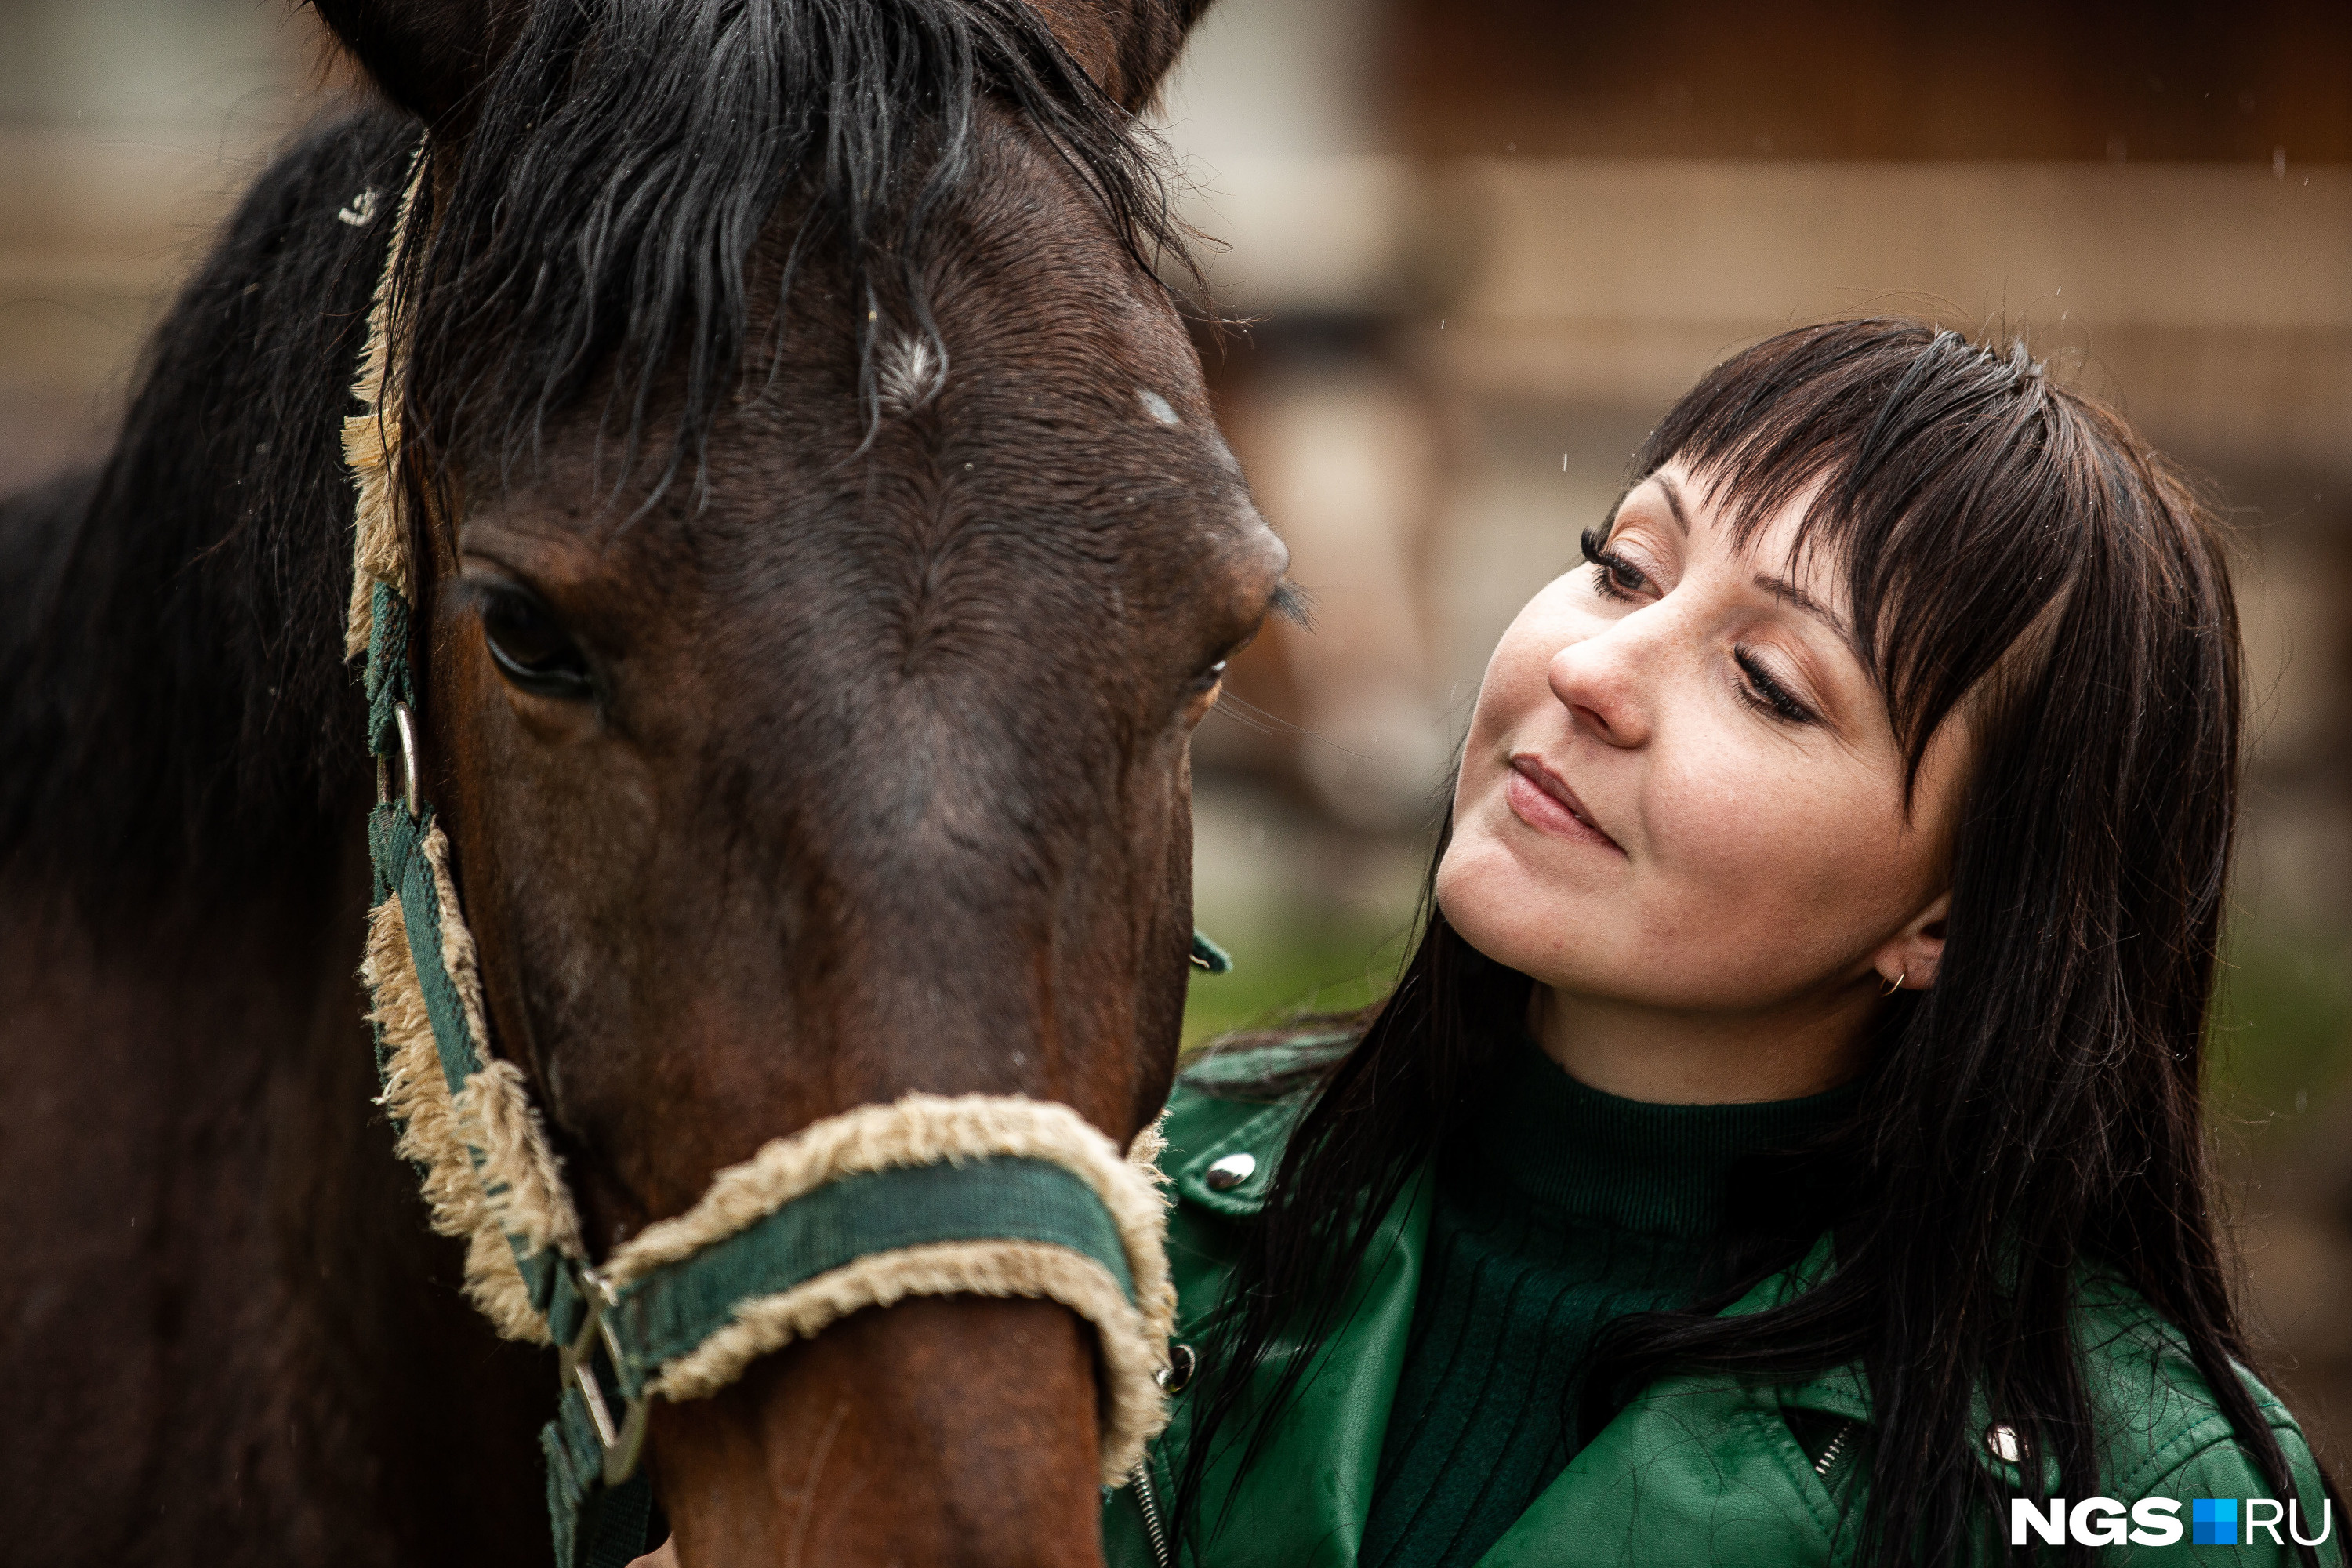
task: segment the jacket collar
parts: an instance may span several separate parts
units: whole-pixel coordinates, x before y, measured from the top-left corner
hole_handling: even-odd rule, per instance
[[[1780,1407],[1811,1410],[1873,1425],[1876,1424],[1867,1382],[1861,1365],[1852,1364],[1826,1370],[1799,1383],[1776,1386],[1774,1394]],[[1760,1281],[1723,1313],[1727,1316],[1765,1310],[1783,1303],[1822,1280],[1834,1268],[1832,1237],[1825,1232],[1796,1266]],[[1981,1464],[2004,1486],[2021,1489],[2024,1483],[2020,1465],[2001,1458],[1992,1446],[1995,1419],[1980,1385],[1970,1393],[1970,1431],[1979,1436],[1971,1448]],[[2053,1458],[2045,1459],[2042,1482],[2044,1492],[2054,1493],[2061,1484]]]
[[[1426,1241],[1431,1199],[1426,1170],[1414,1177],[1377,1230],[1338,1328],[1307,1371],[1288,1415],[1244,1473],[1240,1470],[1238,1447],[1222,1450],[1209,1468],[1200,1518],[1210,1531],[1219,1568],[1347,1568],[1357,1562],[1389,1415],[1400,1376]],[[1268,1181],[1299,1110],[1296,1102],[1274,1105],[1189,1155],[1174,1173],[1181,1201],[1234,1219],[1254,1215],[1263,1207]],[[1232,1155],[1246,1153],[1256,1163],[1248,1178],[1221,1192],[1207,1184],[1208,1170]],[[1175,1428],[1162,1453],[1181,1451],[1190,1413],[1180,1399]],[[1187,1334],[1215,1302],[1188,1303],[1177,1333]]]
[[[1265,1189],[1302,1107],[1297,1102],[1276,1102],[1185,1159],[1173,1174],[1181,1200],[1235,1220],[1246,1220],[1265,1206]],[[1777,1307],[1820,1284],[1835,1264],[1829,1232],[1822,1232],[1801,1260],[1761,1279],[1722,1311],[1722,1318]],[[1870,1394],[1859,1366],[1841,1366],[1780,1389],[1780,1404],[1860,1420],[1871,1420]],[[1396,1325],[1402,1331],[1412,1320],[1412,1301],[1421,1283],[1421,1258],[1428,1231],[1431,1173],[1427,1167],[1412,1182],[1400,1204],[1414,1212],[1397,1216],[1397,1240],[1412,1239],[1398,1262],[1404,1271],[1395,1282],[1404,1292],[1404,1315]],[[1248,1154],[1255,1166],[1244,1179],[1222,1192],[1209,1184],[1209,1170],[1236,1154]]]
[[[1238,1449],[1223,1453],[1209,1469],[1203,1521],[1226,1527],[1213,1538],[1219,1568],[1350,1568],[1357,1563],[1388,1418],[1402,1370],[1427,1239],[1433,1173],[1426,1166],[1412,1178],[1376,1234],[1339,1327],[1310,1367],[1289,1414],[1245,1474],[1238,1474]],[[1232,1220],[1252,1218],[1264,1207],[1268,1184],[1303,1106],[1296,1100],[1269,1105],[1185,1156],[1172,1173],[1181,1201]],[[1868,1423],[1875,1420],[1862,1367],[1846,1365],[1774,1389],[1779,1405]],[[1762,1279],[1724,1310],[1726,1316],[1759,1311],[1782,1304],[1821,1281],[1834,1267],[1832,1237],[1824,1232],[1795,1266]],[[1221,1191],[1207,1181],[1210,1170],[1234,1154],[1248,1154],[1255,1164],[1245,1179]],[[1177,1329],[1180,1339],[1196,1331],[1221,1292],[1212,1289],[1186,1303]],[[1161,1458],[1181,1449],[1191,1412],[1181,1403]],[[1978,1458],[2008,1485],[2021,1484],[2015,1468],[1981,1450]],[[1974,1402],[1979,1428],[1989,1420],[1980,1392]]]
[[[1800,1408],[1865,1422],[1874,1420],[1866,1383],[1859,1365],[1829,1369],[1800,1383],[1780,1386],[1776,1393],[1783,1408]],[[1817,1238],[1803,1258],[1790,1268],[1763,1279],[1720,1314],[1728,1317],[1763,1310],[1782,1305],[1820,1282],[1834,1267],[1832,1237],[1826,1232]]]
[[[1181,1200],[1228,1218],[1252,1218],[1263,1208],[1273,1172],[1303,1107],[1299,1102],[1285,1100],[1268,1105],[1174,1167],[1173,1181]],[[1207,1181],[1210,1169],[1236,1155],[1246,1155],[1253,1164],[1250,1173],[1237,1184],[1221,1191]]]

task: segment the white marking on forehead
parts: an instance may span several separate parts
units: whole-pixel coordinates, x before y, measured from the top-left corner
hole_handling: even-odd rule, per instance
[[[883,348],[877,359],[877,383],[879,398],[886,410],[902,415],[913,412],[937,394],[944,381],[945,365],[926,336],[901,337]]]
[[[1164,396],[1150,389],[1139,388],[1137,395],[1141,405],[1150,416],[1162,425],[1173,426],[1181,424],[1180,416]]]

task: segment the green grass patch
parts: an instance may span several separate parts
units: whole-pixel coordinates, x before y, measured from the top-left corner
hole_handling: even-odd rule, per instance
[[[1390,921],[1344,914],[1318,918],[1303,915],[1236,933],[1209,932],[1232,952],[1235,968],[1223,976],[1194,971],[1190,984],[1183,1031],[1186,1050],[1234,1029],[1278,1025],[1303,1013],[1353,1010],[1371,1003],[1388,991],[1404,955],[1407,933]]]
[[[2284,1133],[2343,1088],[2352,1063],[2352,963],[2344,941],[2251,929],[2234,932],[2226,947],[2212,1016],[2209,1101],[2217,1113],[2246,1125],[2249,1134],[2263,1141]]]

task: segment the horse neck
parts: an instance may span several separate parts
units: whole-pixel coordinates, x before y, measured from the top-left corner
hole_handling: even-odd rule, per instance
[[[365,863],[350,857],[322,882],[288,885],[213,906],[166,904],[136,920],[93,921],[56,888],[0,884],[0,1183],[20,1219],[10,1234],[20,1264],[0,1286],[0,1423],[45,1435],[0,1481],[0,1498],[20,1498],[26,1561],[405,1561],[439,1556],[452,1539],[505,1562],[539,1557],[530,1430],[545,1402],[544,1371],[520,1348],[500,1349],[461,1296],[459,1248],[425,1231],[410,1173],[373,1107],[373,1061],[350,968],[361,940]]]
[[[545,1373],[526,1352],[500,1352],[458,1293],[459,1250],[432,1237],[380,1112],[356,981],[367,891],[362,709],[340,655],[352,510],[336,440],[383,238],[336,217],[360,191],[395,179],[415,130],[379,115],[318,132],[265,174],[158,333],[115,451],[100,468],[0,504],[0,1185],[10,1195],[17,1267],[0,1285],[0,1425],[44,1435],[0,1480],[27,1560],[345,1561],[543,1557],[530,1431]]]

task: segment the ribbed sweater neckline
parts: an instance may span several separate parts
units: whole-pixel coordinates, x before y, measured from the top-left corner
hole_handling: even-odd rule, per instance
[[[1506,1185],[1563,1218],[1628,1231],[1699,1240],[1711,1237],[1722,1222],[1729,1177],[1739,1162],[1762,1152],[1798,1145],[1850,1114],[1861,1089],[1853,1082],[1808,1097],[1776,1101],[1717,1104],[1662,1104],[1626,1099],[1592,1088],[1575,1079],[1523,1035],[1507,1044],[1485,1090],[1486,1103],[1468,1120],[1465,1148],[1483,1179]]]

